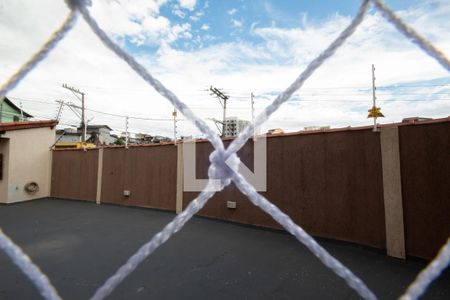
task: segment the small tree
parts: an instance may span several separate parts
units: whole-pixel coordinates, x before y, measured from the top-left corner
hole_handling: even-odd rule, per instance
[[[120,137],[113,143],[116,145],[124,145],[125,143],[124,139],[121,137]]]

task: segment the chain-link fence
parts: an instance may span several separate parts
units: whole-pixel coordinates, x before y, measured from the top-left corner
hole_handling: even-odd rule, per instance
[[[75,25],[80,14],[103,44],[129,65],[135,72],[159,93],[168,100],[207,137],[215,149],[210,156],[209,179],[207,188],[155,236],[145,244],[98,289],[91,299],[104,299],[147,257],[156,249],[184,226],[189,219],[200,210],[215,193],[212,188],[213,180],[219,180],[221,189],[233,182],[250,201],[268,214],[309,249],[324,264],[339,276],[364,299],[376,299],[375,294],[366,286],[364,282],[330,254],[288,216],[255,190],[237,170],[240,161],[236,153],[253,135],[254,130],[264,123],[280,106],[290,98],[319,67],[337,51],[354,32],[363,20],[370,5],[372,5],[405,36],[418,46],[427,54],[439,62],[450,73],[450,62],[446,56],[404,22],[380,0],[363,0],[358,12],[351,22],[329,46],[315,59],[305,69],[289,87],[283,92],[226,148],[217,134],[185,104],[133,58],[112,41],[91,16],[88,7],[92,3],[88,0],[65,0],[70,10],[65,21],[59,29],[53,33],[47,42],[0,88],[0,97],[4,96],[20,82],[29,72],[35,68]],[[49,280],[21,249],[16,245],[0,230],[0,246],[17,266],[27,275],[45,299],[61,299]],[[437,256],[418,276],[400,299],[416,299],[424,293],[431,282],[438,277],[450,262],[450,238]]]

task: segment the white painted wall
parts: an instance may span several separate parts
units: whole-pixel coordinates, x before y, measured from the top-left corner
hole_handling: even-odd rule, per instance
[[[0,192],[4,191],[6,185],[6,198],[0,198],[0,202],[7,203],[12,203],[50,196],[51,164],[51,152],[49,149],[54,142],[55,138],[55,128],[45,127],[43,128],[37,128],[9,131],[2,135],[2,140],[6,138],[9,139],[8,159],[3,158],[7,163],[7,177],[3,176]],[[33,194],[28,193],[24,190],[24,186],[30,182],[36,182],[39,186],[39,191]],[[4,176],[6,167],[4,165]]]
[[[0,182],[0,203],[5,203],[7,202],[8,180],[8,172],[9,150],[9,139],[4,138],[0,138],[0,151],[3,155],[3,178]]]

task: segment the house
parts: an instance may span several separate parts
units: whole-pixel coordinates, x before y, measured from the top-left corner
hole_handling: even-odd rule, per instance
[[[108,145],[112,144],[116,141],[115,137],[111,135],[112,129],[108,125],[88,125],[86,129],[86,141],[94,144],[98,146],[101,145]],[[81,128],[74,129],[72,128],[67,128],[56,131],[56,140],[60,143],[76,143],[81,141],[81,137],[82,133]]]
[[[274,129],[269,129],[267,133],[269,135],[284,134],[284,130],[281,128],[272,128]]]
[[[165,136],[155,135],[156,136],[153,136],[152,142],[153,144],[162,143],[166,143],[171,142],[174,140],[170,138]]]
[[[140,144],[156,144],[166,142],[171,142],[172,140],[173,139],[163,136],[157,135],[153,136],[148,134],[141,133],[137,133],[134,135],[134,139],[133,143]]]
[[[120,137],[120,138],[125,144],[125,142],[127,139],[128,136],[128,144],[136,144],[136,140],[137,141],[135,137],[135,134],[125,132],[121,132]]]
[[[91,139],[90,143],[91,142],[95,144],[108,145],[113,144],[116,140],[115,138],[111,136],[111,133],[112,129],[107,125],[88,125],[87,127],[86,134],[86,138],[87,140]]]
[[[136,133],[135,136],[135,140],[137,144],[151,144],[153,143],[153,139],[154,137],[148,134],[142,133]]]
[[[422,117],[410,117],[402,119],[402,123],[415,123],[420,122],[433,120],[432,118]]]
[[[81,132],[79,132],[75,129],[71,128],[66,128],[64,129],[60,129],[56,130],[56,141],[59,143],[71,143],[80,142],[81,138]]]
[[[58,122],[52,119],[47,121],[32,121],[22,122],[0,123],[0,203],[11,203],[50,196],[51,164],[51,153],[50,148],[54,142],[55,128]]]
[[[33,116],[25,112],[6,97],[4,97],[0,99],[0,123],[6,123],[23,121],[27,121],[28,119],[33,117]]]
[[[304,131],[315,131],[326,130],[330,129],[330,126],[306,126],[308,127],[304,127]]]

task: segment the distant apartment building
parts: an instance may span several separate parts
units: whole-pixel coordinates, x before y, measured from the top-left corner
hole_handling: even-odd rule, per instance
[[[242,120],[236,117],[229,117],[225,119],[225,131],[224,136],[237,136],[244,128],[250,124],[250,122],[245,120]]]

